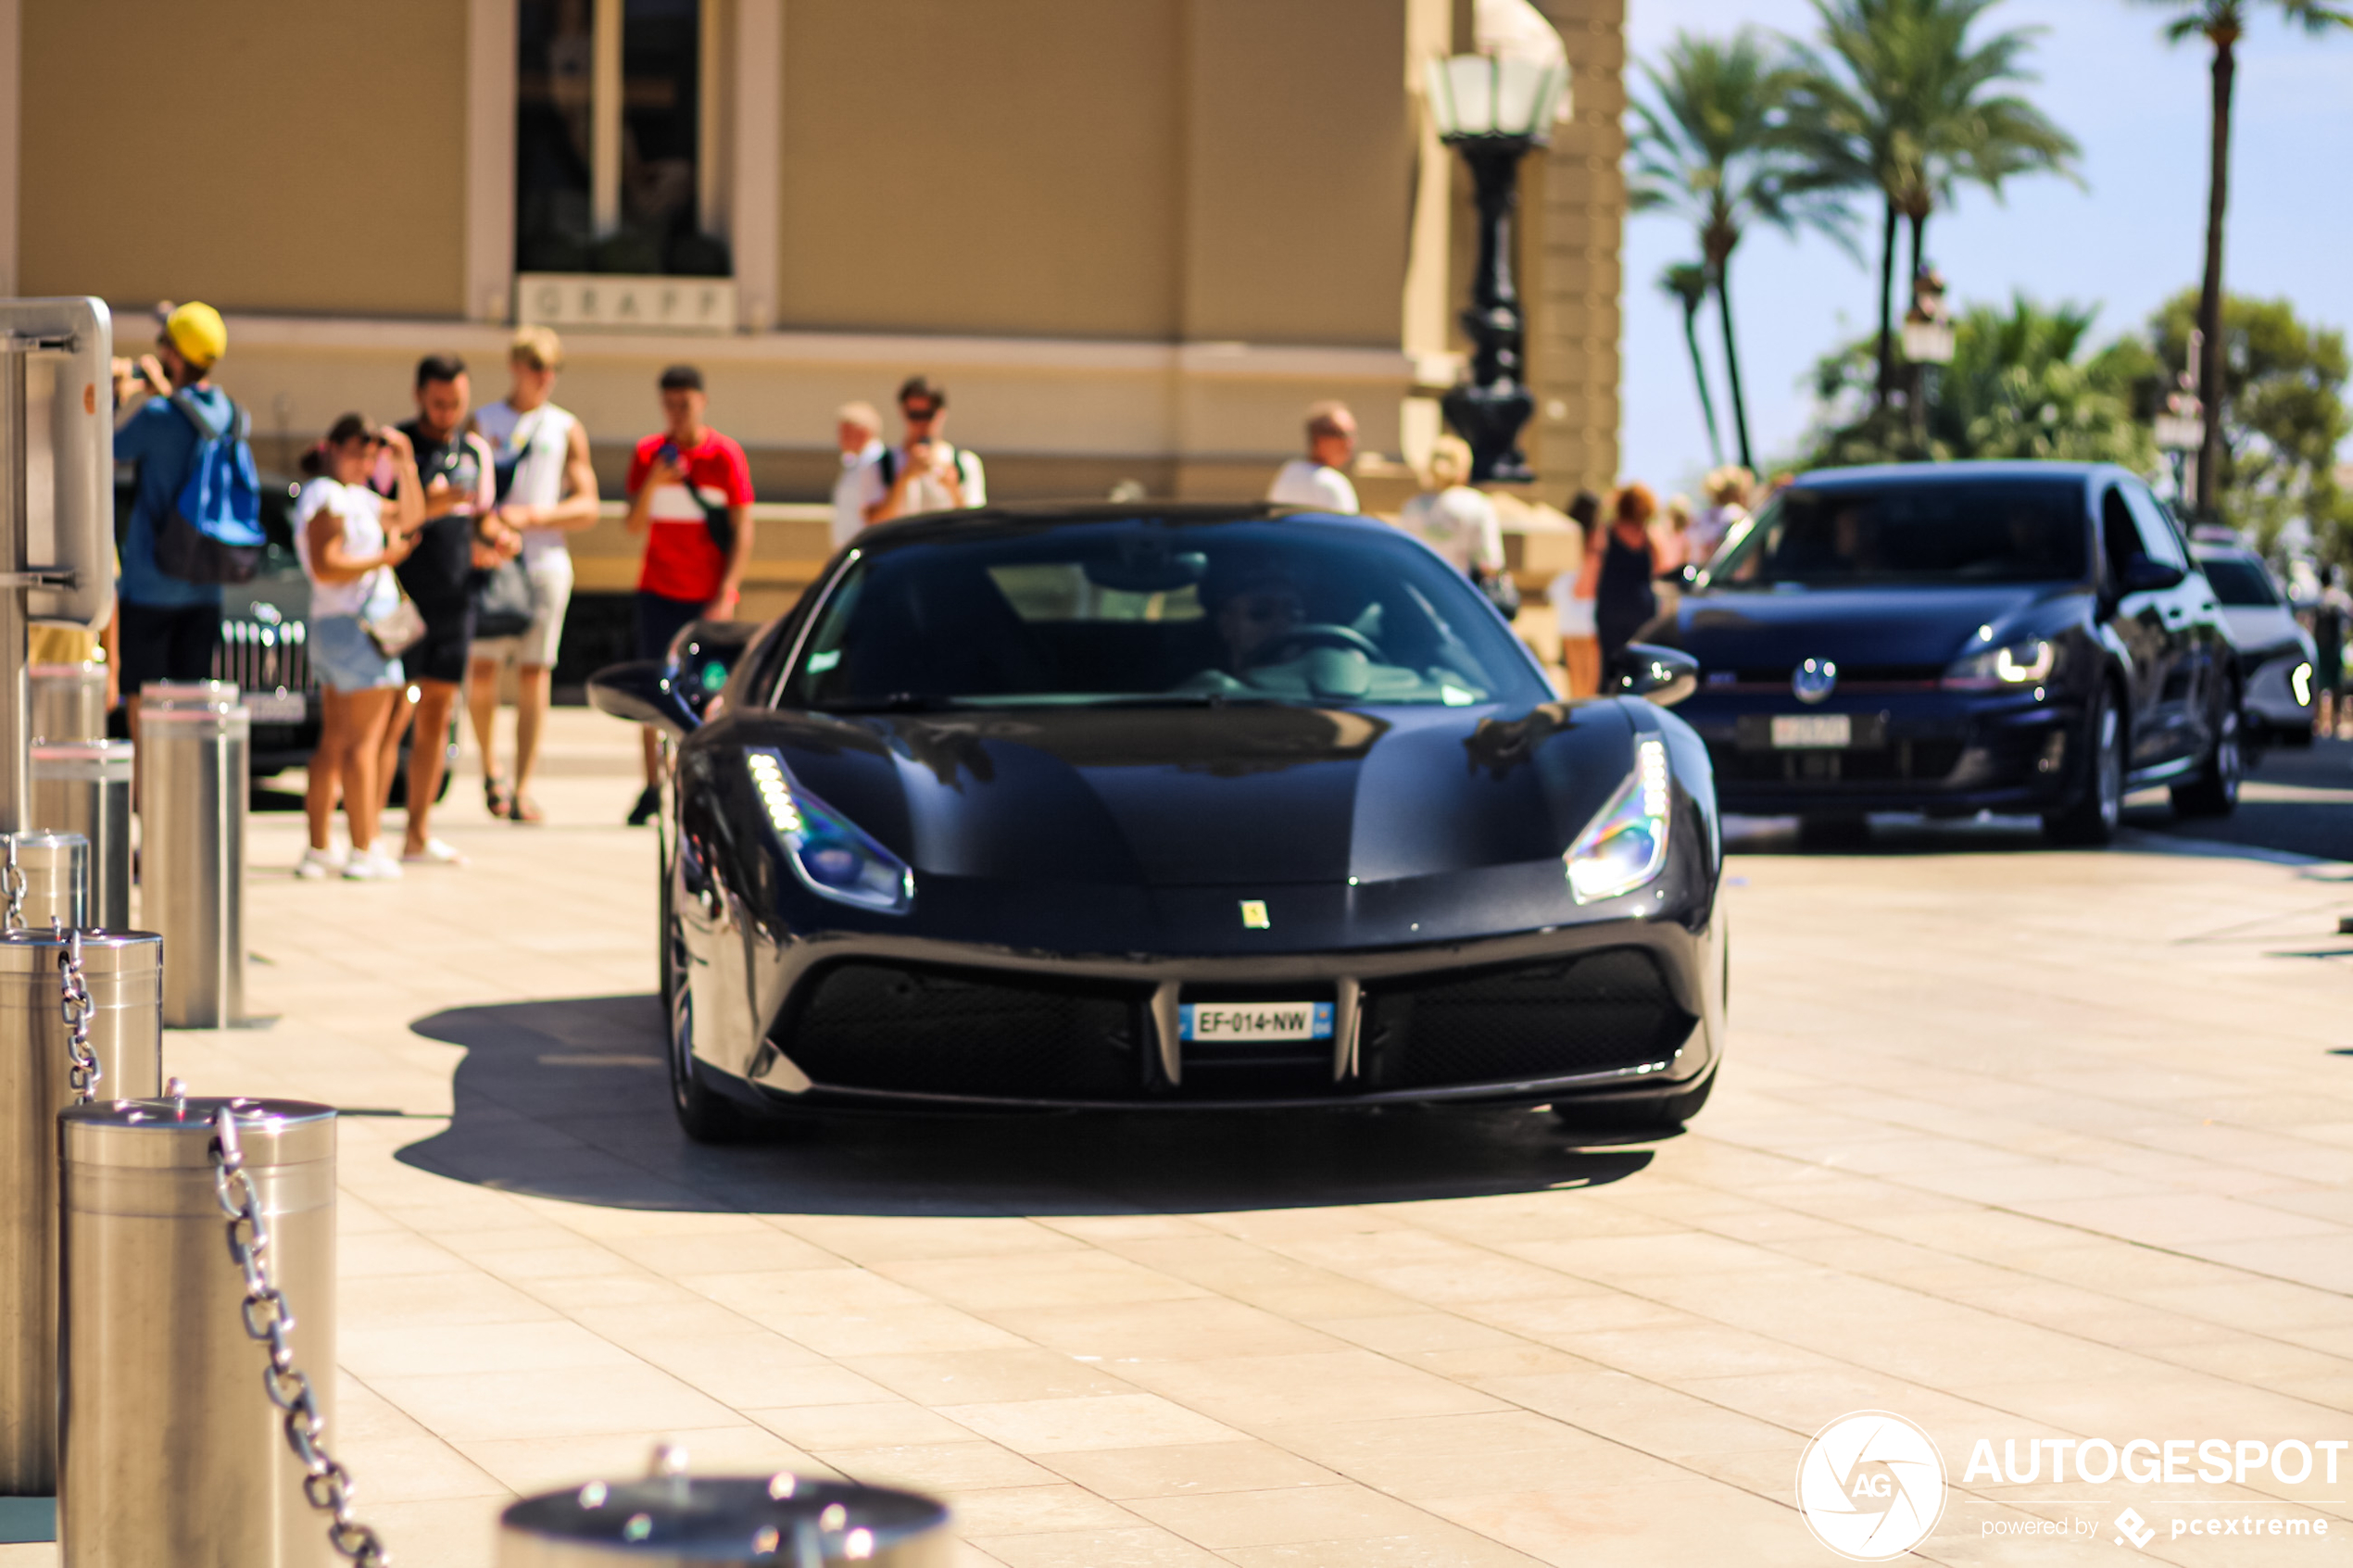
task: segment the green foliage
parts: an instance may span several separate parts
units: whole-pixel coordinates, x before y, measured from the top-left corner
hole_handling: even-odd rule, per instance
[[[1957,319],[1954,362],[1934,376],[1923,442],[1916,437],[1907,410],[1868,407],[1875,369],[1875,345],[1868,339],[1847,345],[1817,365],[1815,386],[1827,409],[1809,437],[1804,466],[1831,467],[1881,461],[1977,459],[2043,459],[2117,462],[2140,472],[2154,470],[2158,455],[2147,426],[2135,417],[2133,366],[2083,352],[2096,311],[2070,305],[2046,309],[2020,295],[2005,309],[1974,306]]]
[[[1845,183],[1880,192],[1894,210],[1919,222],[1951,199],[1957,183],[1975,182],[1998,194],[2005,181],[2029,172],[2068,171],[2079,151],[2073,140],[2022,97],[1995,90],[2005,83],[2035,80],[2022,64],[2040,29],[2015,29],[1973,41],[1969,31],[1995,0],[1813,0],[1821,23],[1821,49],[1793,46],[1799,82],[1791,135],[1811,162]]]
[[[2251,0],[2141,0],[2142,4],[2154,6],[2179,13],[2165,30],[2168,38],[2176,42],[2200,35],[2218,41],[2224,36],[2234,42],[2244,31]],[[2332,26],[2353,27],[2353,11],[2330,0],[2272,0],[2284,20],[2314,35]]]
[[[2353,561],[2353,501],[2335,482],[2335,453],[2353,428],[2343,393],[2352,370],[2344,333],[2299,322],[2289,302],[2226,296],[2222,313],[2223,395],[2221,414],[2223,450],[2216,497],[2224,521],[2253,534],[2266,553],[2291,519],[2306,518],[2324,556]],[[2198,309],[2198,292],[2187,289],[2159,308],[2136,355],[2120,351],[2120,368],[2129,369],[2140,414],[2151,415],[2172,386],[2171,369],[2184,364]]]

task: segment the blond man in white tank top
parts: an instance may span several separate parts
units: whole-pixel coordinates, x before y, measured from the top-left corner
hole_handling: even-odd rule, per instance
[[[531,586],[532,623],[521,635],[475,639],[468,683],[468,706],[484,764],[486,804],[492,814],[525,823],[545,820],[530,791],[573,576],[566,535],[594,525],[599,500],[585,430],[574,416],[552,403],[552,390],[562,358],[558,334],[541,326],[519,330],[510,347],[511,390],[507,399],[478,410],[476,425],[491,447],[501,482],[500,519],[522,536],[521,558]],[[518,664],[517,755],[511,786],[496,767],[493,739],[499,672],[510,657]]]

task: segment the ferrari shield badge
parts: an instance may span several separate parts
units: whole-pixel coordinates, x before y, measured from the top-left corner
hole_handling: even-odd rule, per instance
[[[1242,900],[1239,905],[1241,922],[1247,929],[1263,930],[1271,928],[1267,904],[1261,900]]]

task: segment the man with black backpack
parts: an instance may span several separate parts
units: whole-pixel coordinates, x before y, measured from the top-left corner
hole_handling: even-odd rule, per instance
[[[863,470],[862,512],[869,524],[932,511],[980,508],[987,504],[986,475],[978,455],[949,444],[942,435],[947,400],[946,389],[919,375],[907,379],[897,395],[908,438],[902,447],[884,449]]]
[[[752,545],[751,485],[747,457],[739,444],[703,423],[708,400],[700,372],[692,365],[674,365],[662,371],[658,383],[666,429],[638,442],[625,483],[630,499],[626,529],[647,539],[634,608],[638,658],[661,659],[676,633],[698,619],[732,620]],[[648,726],[644,736],[646,786],[628,818],[630,825],[644,825],[660,809],[660,751],[657,733]]]
[[[247,582],[258,569],[265,542],[259,521],[258,482],[248,441],[249,418],[209,377],[226,347],[225,325],[212,307],[193,301],[169,311],[153,354],[113,365],[115,398],[120,408],[144,394],[147,399],[118,425],[114,458],[137,464],[135,499],[120,540],[118,632],[120,692],[135,709],[136,694],[145,683],[208,679],[220,636],[222,583]]]

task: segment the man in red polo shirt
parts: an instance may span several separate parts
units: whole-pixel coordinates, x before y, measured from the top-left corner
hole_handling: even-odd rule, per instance
[[[700,371],[693,366],[676,365],[662,371],[659,385],[666,429],[637,443],[627,479],[629,532],[647,536],[634,611],[639,659],[661,659],[677,633],[698,619],[732,619],[752,546],[752,490],[746,456],[739,444],[704,424],[707,398]],[[658,733],[648,726],[644,734],[645,787],[629,817],[630,825],[643,825],[658,812],[661,758]]]

